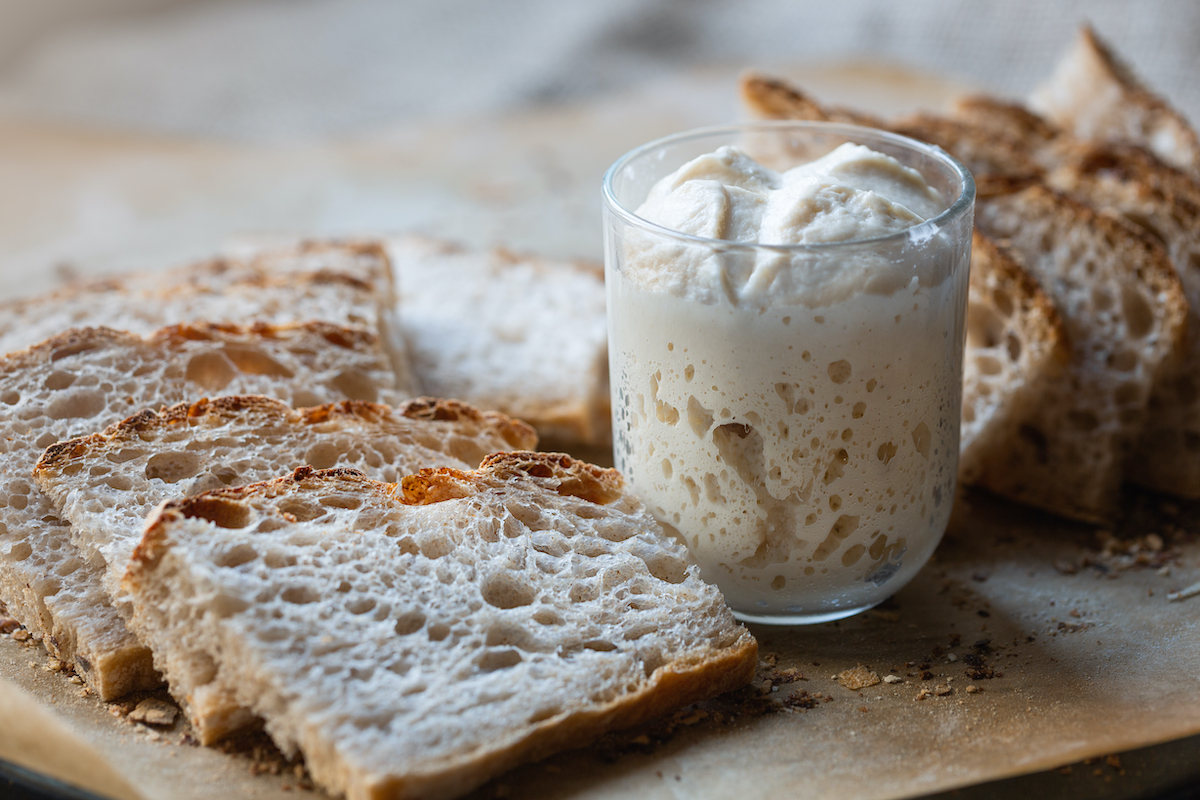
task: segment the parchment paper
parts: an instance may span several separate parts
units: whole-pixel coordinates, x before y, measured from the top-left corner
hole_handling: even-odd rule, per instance
[[[738,797],[899,798],[968,786],[1200,733],[1200,597],[1172,602],[1167,593],[1200,582],[1200,508],[1132,494],[1130,519],[1115,541],[1091,527],[1068,524],[979,495],[962,495],[948,536],[928,567],[887,606],[851,620],[796,630],[755,627],[764,661],[753,687],[653,725],[506,775],[479,792],[482,797]],[[49,288],[65,274],[96,274],[134,266],[163,265],[212,253],[231,237],[262,232],[325,234],[420,231],[482,245],[500,244],[561,256],[600,257],[598,180],[620,153],[659,134],[738,118],[734,69],[714,69],[673,78],[618,97],[552,112],[382,133],[369,139],[287,150],[184,141],[156,141],[7,124],[0,128],[0,294],[10,296]],[[234,754],[193,746],[182,722],[158,731],[120,716],[130,705],[108,707],[47,667],[44,650],[0,635],[0,730],[0,758],[122,798],[293,797],[307,785],[300,773],[253,742]],[[888,68],[780,69],[824,98],[886,113],[941,105],[962,87]],[[880,682],[852,691],[850,671]]]

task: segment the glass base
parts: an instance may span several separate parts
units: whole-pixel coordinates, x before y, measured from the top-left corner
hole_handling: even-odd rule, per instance
[[[879,603],[878,602],[851,608],[809,613],[784,610],[780,612],[771,614],[761,614],[747,613],[731,608],[736,619],[744,623],[750,623],[770,625],[784,625],[793,626],[817,624],[834,621],[856,615],[872,608]]]

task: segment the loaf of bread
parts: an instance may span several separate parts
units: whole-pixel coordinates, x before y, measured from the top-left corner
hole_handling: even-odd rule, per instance
[[[119,585],[149,513],[164,500],[193,495],[211,489],[262,481],[285,474],[302,465],[355,467],[378,479],[392,482],[426,467],[476,468],[484,457],[497,451],[534,448],[538,439],[530,426],[495,412],[481,412],[457,401],[425,399],[410,401],[395,409],[379,404],[349,401],[298,410],[264,396],[228,396],[136,414],[102,432],[51,445],[34,470],[34,477],[52,503],[59,518],[70,523],[71,540],[89,562],[101,562],[106,593],[124,614]],[[181,683],[173,688],[182,700],[201,743],[209,744],[253,721],[228,697]]]
[[[412,349],[414,367],[425,394],[459,399],[481,408],[496,410],[531,423],[545,442],[556,446],[609,445],[611,422],[608,378],[605,297],[602,269],[597,265],[515,256],[504,251],[478,252],[411,235],[389,241],[388,249],[400,280],[400,316]]]
[[[753,676],[757,650],[753,637],[733,619],[718,590],[700,580],[684,549],[624,489],[620,475],[552,453],[507,453],[489,457],[477,471],[425,470],[395,485],[370,481],[354,470],[298,471],[285,478],[166,503],[149,521],[124,583],[134,603],[131,625],[151,648],[170,685],[218,680],[264,720],[266,730],[285,753],[301,752],[312,778],[327,791],[350,798],[446,797],[462,793],[519,762],[585,742],[598,734],[743,685]]]
[[[43,450],[54,443],[100,429],[142,409],[220,393],[265,394],[300,407],[347,399],[399,404],[392,365],[378,338],[365,330],[320,323],[277,326],[180,325],[146,336],[100,328],[76,329],[0,359],[0,451],[5,455],[0,467],[0,599],[21,623],[41,637],[50,653],[71,664],[104,699],[157,682],[148,654],[129,633],[103,590],[100,565],[85,558],[71,542],[68,525],[58,518],[48,497],[36,488],[31,473]]]
[[[1064,54],[1051,77],[1037,88],[1030,98],[1030,108],[1055,124],[1082,139],[1133,144],[1145,148],[1168,164],[1195,175],[1200,175],[1200,139],[1184,117],[1163,99],[1147,89],[1137,77],[1095,33],[1090,27],[1084,26],[1068,52]]]

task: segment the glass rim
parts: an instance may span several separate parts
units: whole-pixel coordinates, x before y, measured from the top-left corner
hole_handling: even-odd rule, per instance
[[[938,146],[881,129],[835,122],[796,120],[763,120],[697,128],[661,137],[634,148],[618,158],[606,171],[602,181],[602,194],[605,208],[629,224],[674,239],[719,250],[765,250],[784,253],[825,251],[876,245],[893,241],[909,240],[919,244],[931,240],[936,233],[966,213],[973,205],[976,198],[976,184],[970,171],[957,159]],[[899,147],[921,153],[949,166],[963,184],[959,195],[947,208],[935,216],[903,230],[872,238],[833,242],[778,244],[712,239],[678,231],[647,220],[622,204],[616,197],[613,185],[617,175],[630,163],[652,151],[680,142],[725,134],[758,130],[766,131],[794,129],[834,134],[843,134],[852,142],[859,143],[856,134],[885,140]]]

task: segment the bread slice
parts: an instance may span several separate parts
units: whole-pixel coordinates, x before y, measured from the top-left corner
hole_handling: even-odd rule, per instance
[[[1038,182],[981,181],[975,221],[981,230],[1012,248],[1053,299],[1066,324],[1073,352],[1066,379],[1040,401],[1038,418],[1023,423],[1013,449],[988,457],[979,481],[999,494],[1067,516],[1101,522],[1116,512],[1124,463],[1146,424],[1148,399],[1159,377],[1182,353],[1187,303],[1179,280],[1163,247],[1135,227],[1056,192]]]
[[[1061,59],[1051,77],[1035,90],[1028,101],[1031,109],[1078,138],[1131,144],[1144,147],[1165,162],[1194,175],[1200,175],[1200,139],[1184,117],[1160,97],[1146,89],[1135,75],[1097,35],[1090,26],[1083,26],[1070,50]]]
[[[597,265],[519,256],[500,250],[484,253],[420,237],[412,236],[393,239],[387,244],[401,282],[400,315],[412,348],[414,368],[427,395],[454,397],[481,408],[494,409],[533,424],[542,439],[555,446],[608,445],[612,433],[607,364],[607,339],[603,270]]]
[[[1063,380],[1072,354],[1065,325],[1051,299],[1021,265],[1016,255],[976,230],[973,236],[966,325],[959,477],[964,483],[988,486],[995,483],[994,469],[988,465],[1019,444],[1022,428],[1041,414],[1040,407]]]
[[[368,330],[379,336],[393,362],[398,388],[410,397],[420,393],[412,375],[406,344],[396,319],[395,281],[386,252],[377,241],[308,241],[264,251],[247,258],[220,258],[168,270],[123,274],[96,281],[81,281],[44,295],[0,303],[0,355],[24,348],[72,328],[98,326],[144,334],[172,325],[202,320],[213,323],[246,324],[252,322],[278,324],[316,320]]]
[[[1166,249],[1188,299],[1187,345],[1176,369],[1163,370],[1151,396],[1149,418],[1125,471],[1129,480],[1156,490],[1200,498],[1200,386],[1195,375],[1200,374],[1200,230],[1200,183],[1188,173],[1162,162],[1150,152],[1136,146],[1081,140],[1016,105],[978,97],[959,103],[955,111],[979,129],[977,139],[1005,136],[1018,140],[1045,169],[1049,186],[1078,198],[1097,209],[1117,215],[1140,228]]]
[[[393,482],[422,468],[446,466],[464,470],[475,469],[486,455],[499,451],[534,448],[538,439],[530,426],[495,412],[482,412],[458,401],[426,399],[410,401],[397,408],[352,400],[295,411],[282,402],[261,396],[227,396],[136,414],[102,432],[51,445],[34,469],[34,478],[53,503],[57,515],[71,524],[71,539],[86,559],[102,561],[104,589],[124,615],[119,585],[149,513],[164,500],[194,495],[209,489],[256,482],[286,474],[301,465],[356,467],[379,479]],[[255,721],[230,698],[205,687],[174,686],[202,743],[211,743]]]
[[[41,638],[49,651],[72,665],[104,699],[157,683],[148,654],[128,632],[101,585],[102,565],[83,557],[71,542],[69,528],[56,514],[48,497],[36,489],[31,472],[46,446],[102,428],[148,406],[173,403],[222,392],[271,395],[298,407],[345,399],[399,403],[391,365],[377,338],[365,330],[318,323],[293,325],[243,327],[201,324],[174,326],[145,337],[102,328],[76,329],[0,359],[0,452],[5,456],[0,467],[0,598],[20,622]]]
[[[1055,147],[1055,164],[1047,181],[1058,189],[1086,199],[1096,207],[1122,216],[1164,247],[1182,283],[1189,307],[1186,346],[1176,368],[1165,372],[1152,393],[1147,425],[1135,448],[1127,469],[1128,479],[1153,489],[1195,498],[1200,496],[1200,184],[1189,174],[1169,166],[1140,148],[1075,142]]]
[[[210,657],[219,665],[218,677],[265,720],[266,730],[285,753],[302,752],[312,778],[327,791],[350,798],[448,797],[464,792],[517,763],[586,742],[600,733],[742,685],[751,678],[757,659],[756,641],[735,621],[717,589],[702,582],[683,549],[624,488],[620,475],[554,453],[506,453],[489,457],[477,471],[425,470],[396,485],[374,482],[351,470],[298,470],[286,478],[167,503],[152,517],[124,582],[135,604],[131,625],[149,643],[171,686]]]

